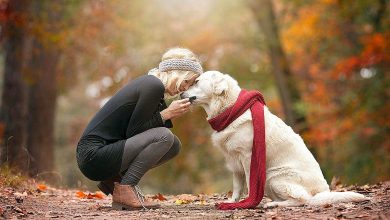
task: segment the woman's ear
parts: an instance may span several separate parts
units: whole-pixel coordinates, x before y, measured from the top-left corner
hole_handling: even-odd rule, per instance
[[[222,95],[223,94],[227,91],[228,87],[228,83],[227,80],[225,80],[224,76],[217,76],[220,78],[216,80],[214,84],[214,94],[218,95]]]

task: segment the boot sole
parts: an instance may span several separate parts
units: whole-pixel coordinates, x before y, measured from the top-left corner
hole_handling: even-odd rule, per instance
[[[140,210],[144,208],[142,207],[134,207],[130,206],[115,202],[112,203],[112,208],[116,210],[130,210],[128,211],[136,210]]]
[[[134,207],[130,206],[115,202],[112,202],[112,208],[116,210],[127,210],[132,211],[137,210],[141,210],[144,208],[142,207]],[[145,208],[150,209],[156,209],[160,207],[160,205],[156,205],[158,206],[149,207],[145,207]]]

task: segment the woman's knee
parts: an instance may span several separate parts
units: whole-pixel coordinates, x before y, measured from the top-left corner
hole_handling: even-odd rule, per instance
[[[170,150],[171,154],[172,152],[172,157],[174,157],[179,154],[181,147],[181,143],[179,139],[175,136],[174,137],[174,141],[172,146]]]
[[[167,146],[172,146],[174,142],[175,136],[168,128],[163,127],[153,128],[155,135],[155,141],[157,142],[161,142],[166,143]]]
[[[181,146],[181,143],[179,139],[175,136],[174,137],[174,142],[173,144],[168,151],[160,160],[157,164],[152,167],[156,167],[170,160],[179,154]]]

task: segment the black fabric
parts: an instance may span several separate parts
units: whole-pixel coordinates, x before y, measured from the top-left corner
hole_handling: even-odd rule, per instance
[[[102,180],[106,180],[111,178],[119,173],[120,166],[121,162],[118,166],[118,161],[121,161],[123,152],[123,147],[126,140],[120,140],[116,142],[108,144],[105,140],[99,137],[95,136],[88,136],[88,137],[81,139],[78,145],[77,150],[77,161],[80,169],[83,174],[90,179],[95,181]]]
[[[163,98],[165,89],[161,81],[154,76],[149,75],[145,75],[131,81],[124,87],[117,92],[95,115],[87,126],[77,146],[77,160],[79,167],[83,174],[92,180],[104,180],[118,174],[120,169],[124,145],[125,141],[130,138],[149,129],[159,127],[164,127],[171,128],[173,123],[169,120],[163,123],[160,112],[167,107]]]

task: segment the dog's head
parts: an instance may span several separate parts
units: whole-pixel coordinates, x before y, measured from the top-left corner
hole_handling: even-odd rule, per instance
[[[227,74],[224,74],[218,71],[207,71],[202,74],[196,79],[195,84],[188,89],[188,90],[181,94],[181,98],[188,98],[196,95],[196,99],[192,102],[195,104],[200,105],[205,108],[206,112],[209,114],[209,110],[213,112],[215,108],[219,108],[216,111],[224,107],[220,105],[228,105],[233,103],[229,103],[230,99],[234,99],[233,102],[234,102],[238,95],[241,89],[238,85],[237,81]]]

